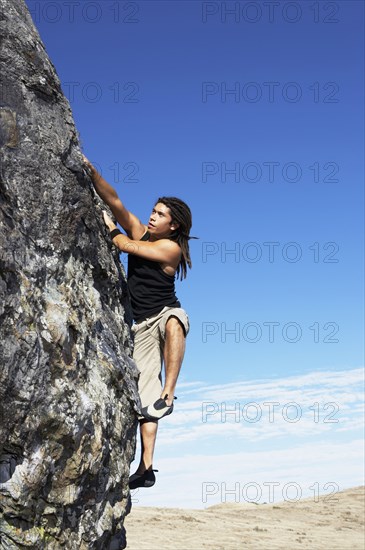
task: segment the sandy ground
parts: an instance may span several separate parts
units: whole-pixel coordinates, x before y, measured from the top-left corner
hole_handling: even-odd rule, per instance
[[[241,550],[245,549],[260,550],[293,550],[302,549],[321,550],[361,550],[365,550],[364,517],[364,486],[336,493],[329,498],[321,497],[315,503],[314,498],[304,499],[297,502],[286,502],[275,504],[221,504],[202,510],[143,507],[134,507],[124,523],[127,534],[127,550]]]

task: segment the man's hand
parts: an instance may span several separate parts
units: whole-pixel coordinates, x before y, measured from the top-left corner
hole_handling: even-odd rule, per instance
[[[119,198],[115,189],[110,185],[106,181],[87,158],[83,154],[82,156],[85,168],[89,175],[96,191],[102,200],[108,205],[118,222],[126,232],[128,236],[139,240],[145,232],[147,228],[134,214],[127,210]],[[111,221],[109,217],[108,223],[105,221],[108,228]],[[113,229],[116,227],[113,223],[112,227]]]
[[[82,159],[84,163],[86,169],[89,173],[91,175],[96,172],[96,170],[94,166],[91,163],[85,156],[86,155],[82,155]]]
[[[116,226],[106,211],[103,211],[103,218],[106,225],[108,227],[109,231],[112,231],[114,229],[116,229]]]
[[[133,245],[131,240],[125,235],[120,233],[115,235],[112,241],[121,251],[130,253],[134,253],[135,249],[138,248],[138,245]],[[104,221],[110,232],[117,228],[110,217],[106,211],[102,211]],[[128,250],[125,249],[126,246],[129,246]]]

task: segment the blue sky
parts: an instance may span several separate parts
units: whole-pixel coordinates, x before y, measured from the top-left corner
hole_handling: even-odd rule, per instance
[[[361,451],[361,399],[363,356],[363,187],[364,167],[363,56],[364,18],[362,1],[251,2],[149,1],[54,2],[26,0],[71,105],[85,154],[102,169],[103,175],[115,187],[128,208],[146,222],[155,199],[163,194],[180,196],[192,207],[193,233],[199,240],[191,242],[193,268],[184,282],[177,282],[177,293],[190,318],[191,326],[174,415],[160,423],[155,466],[160,469],[159,482],[151,491],[138,495],[136,504],[202,507],[219,501],[220,491],[202,503],[201,488],[205,480],[217,484],[265,480],[269,464],[275,463],[271,481],[299,480],[309,497],[309,486],[317,481],[325,494],[325,483],[334,482],[341,488],[362,484]],[[247,403],[266,401],[279,402],[278,415],[271,424],[263,417],[256,421],[222,422],[222,402],[243,412]],[[336,423],[315,422],[309,402],[324,415],[332,411],[327,403],[337,403]],[[300,405],[303,416],[295,423],[285,418],[285,405],[293,401]],[[203,423],[202,412],[206,402],[217,403],[218,410]],[[303,467],[292,471],[290,457]],[[350,464],[343,459],[352,450]]]

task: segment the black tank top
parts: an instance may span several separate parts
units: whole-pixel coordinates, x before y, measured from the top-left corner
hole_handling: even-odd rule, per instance
[[[171,276],[165,273],[161,267],[159,262],[144,259],[129,253],[128,260],[128,287],[133,315],[134,321],[139,322],[146,318],[158,313],[166,306],[173,307],[182,307],[175,294],[175,276]],[[144,241],[148,241],[150,236],[148,230],[140,240]]]

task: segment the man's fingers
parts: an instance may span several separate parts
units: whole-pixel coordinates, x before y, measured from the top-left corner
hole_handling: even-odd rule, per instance
[[[112,220],[108,214],[104,209],[102,212],[104,221],[107,226],[109,226],[109,224],[113,223]]]
[[[93,166],[92,164],[85,155],[82,154],[82,158],[84,165],[85,163],[86,168],[92,171],[93,170]]]

